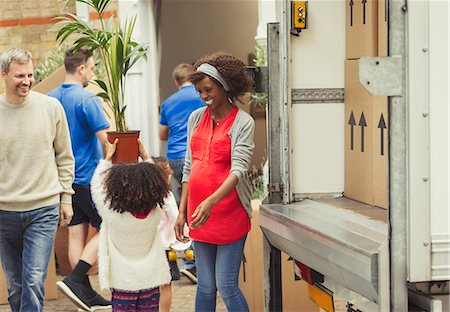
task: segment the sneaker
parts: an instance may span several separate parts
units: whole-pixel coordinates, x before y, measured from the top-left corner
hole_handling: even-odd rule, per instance
[[[96,295],[92,298],[87,301],[89,302],[87,302],[90,307],[92,311],[103,310],[110,309],[112,308],[111,301],[105,299],[97,293],[94,294]]]
[[[196,284],[198,280],[197,279],[196,268],[194,267],[195,268],[185,269],[181,269],[180,272],[190,279],[192,283]]]
[[[82,283],[77,283],[73,281],[68,277],[65,277],[62,281],[58,281],[56,284],[63,294],[67,296],[76,306],[86,311],[93,311],[88,303],[90,298],[89,296],[90,292],[90,287]]]

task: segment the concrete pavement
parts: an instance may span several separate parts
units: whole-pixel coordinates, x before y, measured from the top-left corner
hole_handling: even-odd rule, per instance
[[[173,296],[171,310],[173,312],[185,312],[194,311],[195,297],[196,285],[191,283],[189,279],[182,275],[181,279],[172,283]],[[76,312],[77,308],[69,299],[60,292],[58,292],[58,300],[45,300],[44,312]],[[97,275],[93,275],[91,278],[91,282],[94,288],[95,289],[106,298],[110,298],[110,293],[108,292],[99,291]],[[217,312],[227,312],[226,308],[220,296],[217,301]],[[0,312],[9,312],[10,310],[8,305],[0,305]],[[57,276],[58,280],[62,280],[63,276]],[[101,310],[106,312],[109,310]]]

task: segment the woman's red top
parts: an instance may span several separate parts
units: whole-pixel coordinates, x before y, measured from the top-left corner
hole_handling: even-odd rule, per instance
[[[192,156],[192,161],[189,181],[188,210],[188,223],[190,224],[193,219],[191,216],[199,204],[218,189],[228,176],[231,168],[231,140],[228,133],[234,121],[238,111],[237,107],[233,107],[231,112],[213,128],[213,121],[211,117],[209,108],[206,109],[204,114],[198,125],[192,134],[190,144]],[[198,241],[216,244],[226,244],[234,242],[240,239],[249,232],[251,225],[250,220],[238,196],[235,187],[231,192],[212,208],[208,221],[202,226],[196,229],[190,230],[189,234],[192,239]]]

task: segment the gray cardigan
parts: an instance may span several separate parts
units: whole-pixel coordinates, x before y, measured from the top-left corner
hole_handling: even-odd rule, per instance
[[[254,120],[249,114],[239,109],[234,122],[228,133],[231,140],[231,167],[230,174],[234,175],[238,178],[238,182],[236,188],[239,198],[247,213],[250,219],[252,214],[251,201],[251,185],[248,176],[248,171],[252,158],[254,146],[253,140],[254,130]],[[190,145],[190,140],[193,132],[199,123],[207,107],[203,107],[196,110],[190,115],[188,123],[187,145],[186,152],[185,162],[183,170],[183,177],[182,182],[188,182],[191,168],[192,157]]]

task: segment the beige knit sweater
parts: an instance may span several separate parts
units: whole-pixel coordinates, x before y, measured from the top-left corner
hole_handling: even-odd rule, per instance
[[[4,94],[0,95],[0,210],[17,211],[27,211],[61,202],[71,204],[72,185],[74,176],[74,161],[66,117],[62,105],[55,99],[40,93],[31,91],[23,104],[11,104],[6,102]]]

